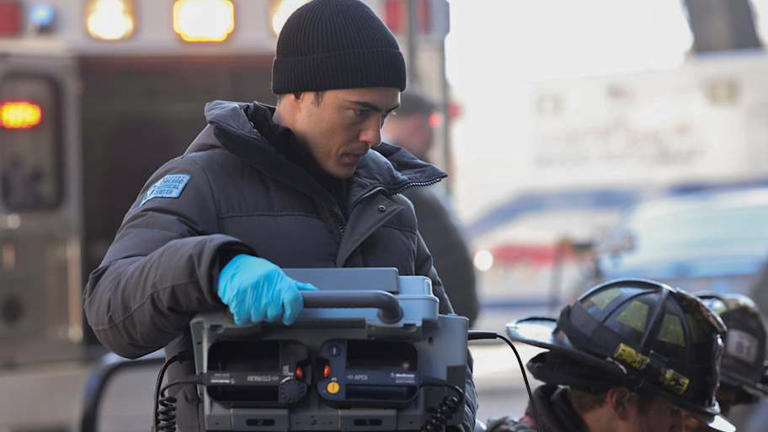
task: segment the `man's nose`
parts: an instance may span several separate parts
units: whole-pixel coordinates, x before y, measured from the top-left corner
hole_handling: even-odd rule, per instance
[[[375,116],[366,122],[360,134],[360,140],[365,143],[370,147],[375,147],[381,143],[381,132],[382,122],[379,116]]]

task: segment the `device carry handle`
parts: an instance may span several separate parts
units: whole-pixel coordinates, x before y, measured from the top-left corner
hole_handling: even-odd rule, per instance
[[[384,323],[391,324],[398,322],[403,317],[403,312],[395,296],[390,293],[378,290],[364,291],[344,291],[325,290],[321,291],[301,291],[305,308],[375,308],[379,309],[379,317]]]

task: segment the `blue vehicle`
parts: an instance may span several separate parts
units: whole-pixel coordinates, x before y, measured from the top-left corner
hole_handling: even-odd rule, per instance
[[[756,187],[742,190],[704,191],[644,201],[632,208],[626,215],[623,221],[597,248],[597,278],[603,280],[625,277],[641,277],[659,280],[689,291],[709,291],[748,294],[765,262],[768,248],[768,187]]]

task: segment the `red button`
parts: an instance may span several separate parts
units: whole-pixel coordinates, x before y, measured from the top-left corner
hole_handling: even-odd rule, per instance
[[[295,377],[300,380],[303,379],[304,375],[303,369],[301,367],[297,367],[295,373]]]
[[[323,371],[323,378],[328,378],[330,375],[331,370],[329,365],[325,365]]]

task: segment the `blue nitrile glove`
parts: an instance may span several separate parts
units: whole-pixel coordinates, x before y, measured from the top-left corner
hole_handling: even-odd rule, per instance
[[[273,322],[280,320],[287,325],[294,323],[303,308],[303,299],[298,291],[305,290],[317,290],[313,285],[297,281],[289,277],[277,266],[267,260],[249,255],[241,254],[231,259],[221,271],[218,281],[218,294],[221,299],[229,308],[237,325],[244,325],[266,321]]]

